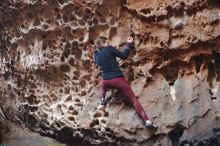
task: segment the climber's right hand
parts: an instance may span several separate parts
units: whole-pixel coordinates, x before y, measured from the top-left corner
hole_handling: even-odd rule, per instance
[[[127,39],[128,44],[129,43],[133,43],[134,41],[133,37],[129,36]]]

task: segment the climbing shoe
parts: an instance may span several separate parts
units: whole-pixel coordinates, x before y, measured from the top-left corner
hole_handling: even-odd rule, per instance
[[[108,103],[107,102],[103,97],[101,100],[101,103],[100,104],[104,106]]]
[[[151,121],[150,120],[146,120],[148,121],[145,121],[145,127],[152,129],[157,129],[159,127]]]

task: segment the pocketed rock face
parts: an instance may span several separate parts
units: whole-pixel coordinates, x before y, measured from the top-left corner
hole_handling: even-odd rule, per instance
[[[220,114],[220,36],[220,6],[218,0],[165,0],[126,0],[116,0],[112,1],[104,0],[61,0],[57,1],[49,0],[30,0],[16,1],[8,0],[0,2],[0,27],[1,41],[0,46],[1,50],[0,77],[1,88],[0,97],[2,111],[6,118],[17,123],[23,123],[32,130],[54,138],[71,145],[164,145],[218,145],[220,140],[219,126]],[[116,46],[125,41],[130,30],[134,32],[135,40],[135,49],[131,51],[130,56],[126,61],[119,60],[126,77],[150,118],[159,125],[158,131],[146,130],[142,121],[130,104],[119,99],[123,96],[116,94],[105,109],[99,106],[98,84],[100,71],[93,63],[88,60],[88,50],[98,36],[103,35],[107,37],[112,41],[112,45]],[[109,90],[107,97],[113,96]]]

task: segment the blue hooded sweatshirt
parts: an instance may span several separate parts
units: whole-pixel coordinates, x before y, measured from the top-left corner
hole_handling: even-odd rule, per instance
[[[122,52],[110,45],[106,47],[100,49],[100,51],[96,51],[94,55],[95,63],[101,68],[102,72],[102,79],[105,80],[109,80],[113,78],[119,77],[123,77],[122,71],[120,69],[117,62],[116,57],[123,59],[127,59],[127,58],[129,54],[129,50],[133,47],[132,44],[128,43],[124,44],[125,50]]]

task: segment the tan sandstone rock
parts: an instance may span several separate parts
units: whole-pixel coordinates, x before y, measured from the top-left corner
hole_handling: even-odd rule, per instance
[[[23,123],[31,130],[54,138],[70,145],[141,145],[145,146],[196,145],[219,145],[220,96],[220,37],[220,6],[218,0],[120,0],[24,0],[20,1],[4,0],[0,3],[0,84],[0,104],[5,115],[14,123]],[[129,103],[119,94],[114,95],[108,90],[107,97],[115,96],[105,108],[99,106],[99,90],[100,70],[88,58],[88,48],[92,47],[95,39],[101,35],[108,37],[112,45],[124,50],[119,45],[126,40],[130,31],[134,31],[135,49],[131,51],[129,58],[125,61],[118,60],[122,66],[125,76],[150,118],[159,126],[158,130],[154,131],[145,128],[143,122]]]

